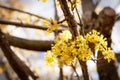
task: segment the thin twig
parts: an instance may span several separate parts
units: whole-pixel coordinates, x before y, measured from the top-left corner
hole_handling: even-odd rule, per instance
[[[80,80],[80,78],[78,74],[74,65],[72,63],[71,66],[73,69],[78,79],[79,80]]]
[[[59,21],[58,10],[57,12],[56,0],[54,0],[54,5],[55,15],[54,16],[57,21]]]
[[[28,24],[24,23],[16,22],[4,20],[0,20],[0,24],[13,25],[15,25],[17,27],[30,28],[43,30],[47,30],[49,28],[47,27],[40,26],[38,25]],[[56,31],[60,32],[65,29],[56,29]]]
[[[83,61],[79,60],[79,63],[81,67],[84,79],[85,80],[89,80],[89,76],[87,67],[86,62],[87,61]]]
[[[48,19],[43,17],[29,12],[21,10],[16,8],[10,7],[0,4],[0,8],[3,8],[9,10],[16,11],[27,14],[33,16],[38,17],[36,18],[44,19],[48,21],[50,20]]]
[[[83,36],[85,35],[84,30],[84,26],[80,17],[77,7],[75,7],[78,17],[80,23],[79,23],[81,28],[81,32]]]
[[[63,68],[58,68],[60,69],[60,73],[59,80],[64,80],[63,72]]]
[[[65,20],[66,22],[66,19],[62,19],[64,20],[59,21],[58,24],[63,23]],[[64,25],[63,24],[63,26],[64,26]]]

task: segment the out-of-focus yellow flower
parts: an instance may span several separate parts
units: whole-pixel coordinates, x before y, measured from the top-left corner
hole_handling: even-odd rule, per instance
[[[48,51],[47,52],[45,56],[46,65],[50,65],[56,62],[55,56],[50,50]]]
[[[59,8],[60,6],[60,4],[58,0],[56,0],[56,4]]]
[[[66,31],[63,31],[61,36],[61,40],[68,41],[70,39],[72,39],[72,35],[69,30],[64,30]]]
[[[44,3],[48,1],[49,0],[42,0]]]
[[[109,62],[115,58],[115,54],[114,53],[110,48],[106,48],[108,49],[102,52],[102,53],[104,57],[104,59],[107,59],[108,61]]]

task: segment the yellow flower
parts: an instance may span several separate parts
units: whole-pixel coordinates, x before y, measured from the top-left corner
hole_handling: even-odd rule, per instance
[[[72,39],[72,36],[69,30],[66,30],[62,32],[61,36],[61,40],[65,41],[69,41],[67,40]]]
[[[100,49],[101,50],[107,47],[107,42],[105,37],[104,39],[104,36],[100,34],[100,33],[95,30],[91,30],[93,31],[85,35],[87,36],[85,36],[86,40],[88,40],[91,44],[92,42],[95,46],[95,50],[99,50]]]
[[[104,59],[107,59],[108,61],[109,62],[114,59],[115,56],[113,51],[109,48],[106,48],[108,49],[102,52],[102,53],[104,57]]]
[[[54,60],[57,60],[59,67],[61,67],[65,64],[69,65],[70,64],[75,60],[77,59],[79,60],[86,61],[90,59],[93,54],[92,50],[96,51],[96,50],[98,51],[96,52],[101,51],[105,60],[106,58],[108,61],[109,62],[114,59],[114,53],[111,49],[107,47],[107,42],[105,37],[98,32],[94,30],[91,32],[85,35],[85,37],[81,36],[83,35],[76,36],[76,37],[73,41],[71,33],[67,30],[64,31],[59,35],[55,38],[54,43],[52,46],[52,47],[51,51],[48,51],[46,56],[45,58],[48,64],[50,64],[56,61]],[[96,46],[94,48],[90,46],[89,42],[90,43],[92,43]],[[97,55],[95,56],[97,59]],[[96,53],[94,53],[96,54],[98,53]]]
[[[48,51],[47,52],[45,56],[46,65],[50,65],[56,62],[55,56],[50,50]]]
[[[59,25],[56,20],[50,19],[50,21],[47,25],[50,27],[47,29],[47,32],[51,33],[53,31],[57,28],[59,27]]]

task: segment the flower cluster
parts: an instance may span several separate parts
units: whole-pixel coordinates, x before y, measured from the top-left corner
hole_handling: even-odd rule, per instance
[[[56,20],[50,19],[50,21],[44,20],[42,25],[50,28],[47,29],[47,32],[51,33],[53,31],[58,27],[59,27],[59,25]]]
[[[109,63],[113,58],[114,60],[114,53],[111,49],[107,47],[107,43],[106,38],[102,37],[104,36],[102,35],[98,32],[94,30],[91,32],[90,32],[83,37],[82,35],[77,36],[73,41],[72,36],[68,30],[67,30],[65,31],[55,38],[54,43],[52,46],[51,52],[54,52],[51,55],[47,54],[46,55],[45,59],[46,59],[48,64],[50,64],[54,62],[55,60],[56,59],[59,65],[59,67],[61,67],[65,64],[69,64],[68,65],[72,63],[73,61],[78,60],[86,61],[90,59],[91,59],[92,55],[95,54],[93,50],[101,51],[104,57],[104,59],[108,60]],[[91,44],[93,44],[92,48],[91,45]],[[49,60],[50,59],[52,60]]]

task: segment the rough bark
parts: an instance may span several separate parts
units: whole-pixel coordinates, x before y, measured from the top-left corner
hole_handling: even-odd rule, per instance
[[[112,9],[108,7],[104,8],[100,13],[101,14],[97,15],[96,14],[94,11],[94,6],[92,2],[92,0],[82,0],[83,17],[83,21],[85,26],[84,27],[85,31],[88,32],[92,30],[92,29],[96,29],[96,30],[101,32],[104,36],[108,38],[108,46],[110,46],[111,42],[111,41],[110,37],[112,28],[115,21],[115,11]],[[97,64],[97,68],[99,75],[100,80],[119,80],[119,77],[117,71],[116,62],[117,61],[113,60],[109,63],[104,59],[99,59],[101,60],[98,60]],[[98,58],[99,58],[103,57],[99,52]]]
[[[114,24],[115,20],[115,17],[116,15],[114,10],[108,7],[107,7],[103,9],[100,13],[98,17],[97,21],[94,26],[95,26],[94,29],[96,29],[96,30],[101,32],[104,36],[108,38],[108,45],[110,48],[111,41],[110,37],[112,28]],[[100,80],[119,80],[119,78],[117,70],[117,66],[116,65],[115,66],[116,62],[117,61],[113,60],[109,63],[104,59],[99,59],[101,60],[98,60],[97,64],[97,68],[99,75]],[[98,56],[98,58],[102,58],[103,57],[101,53],[99,53]]]
[[[99,80],[119,80],[118,71],[117,73],[117,68],[115,60],[112,60],[109,64],[108,61],[103,58],[97,61],[97,68],[99,76]],[[103,56],[100,52],[98,55],[98,58],[104,57]]]
[[[8,42],[7,41],[7,40],[2,32],[0,30],[0,43],[1,41],[0,46],[3,52],[9,63],[18,76],[21,80],[29,80],[29,76],[30,76],[35,80],[37,79],[37,77],[29,68],[16,54],[12,51]]]

